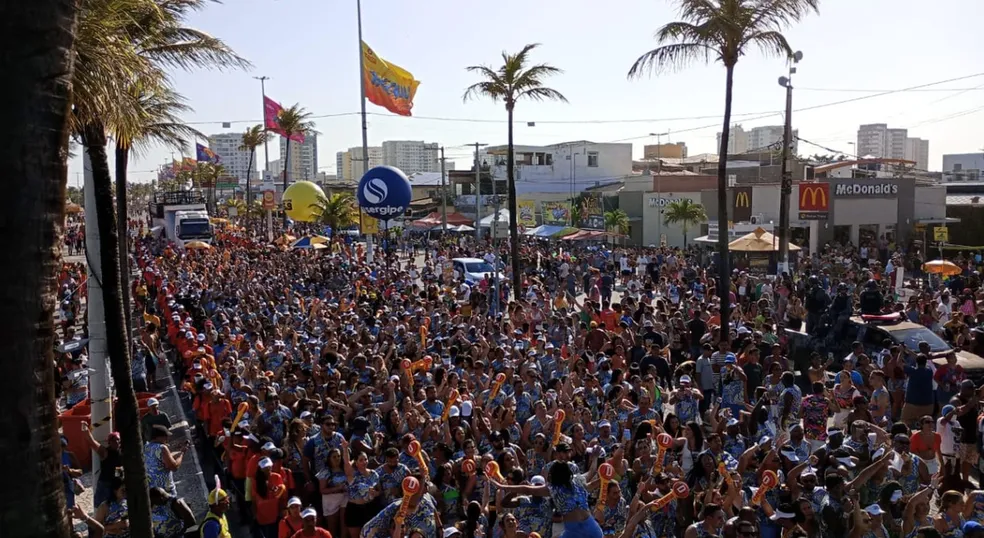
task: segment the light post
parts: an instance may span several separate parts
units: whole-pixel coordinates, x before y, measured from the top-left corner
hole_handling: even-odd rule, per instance
[[[649,133],[649,137],[657,137],[656,156],[656,180],[657,202],[657,243],[661,246],[662,229],[661,231],[663,208],[662,204],[663,202],[661,188],[661,137],[670,133],[666,132],[664,133]]]
[[[778,79],[778,84],[786,89],[785,122],[784,126],[781,171],[780,210],[779,218],[780,222],[778,272],[780,276],[789,269],[790,207],[789,208],[792,182],[791,159],[792,131],[791,121],[792,105],[792,93],[793,87],[791,78],[796,72],[796,65],[803,57],[802,52],[798,51],[789,56],[788,77],[784,76]]]
[[[491,249],[493,260],[493,291],[494,295],[493,308],[493,312],[498,313],[500,296],[499,287],[499,258],[496,249],[496,232],[498,225],[500,208],[503,198],[497,194],[493,190],[493,194],[485,199],[485,204],[494,206],[493,219],[491,223]]]

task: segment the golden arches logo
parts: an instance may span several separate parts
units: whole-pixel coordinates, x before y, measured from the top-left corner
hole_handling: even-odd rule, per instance
[[[735,207],[750,207],[750,196],[748,192],[742,191],[735,194]]]
[[[800,201],[800,210],[827,210],[828,204],[827,189],[823,186],[813,185],[811,186],[801,186]],[[807,202],[809,198],[809,204]]]

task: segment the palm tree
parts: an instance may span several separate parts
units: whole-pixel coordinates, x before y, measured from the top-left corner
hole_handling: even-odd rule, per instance
[[[140,131],[141,107],[133,86],[139,81],[145,84],[166,82],[165,67],[243,67],[249,65],[220,41],[199,31],[181,26],[189,13],[206,5],[207,0],[80,0],[74,64],[72,111],[72,129],[82,143],[91,163],[95,208],[90,208],[97,216],[100,239],[101,284],[104,307],[107,349],[118,400],[116,407],[116,423],[121,435],[131,535],[148,537],[153,534],[137,402],[130,373],[130,359],[126,336],[126,313],[130,307],[123,305],[121,287],[130,283],[121,281],[119,233],[116,214],[113,207],[113,190],[106,149],[107,133]]]
[[[615,245],[615,235],[628,235],[630,226],[628,216],[624,210],[616,209],[604,213],[604,217],[605,229],[612,234],[612,244]]]
[[[176,114],[192,110],[185,103],[183,96],[172,89],[166,79],[157,78],[150,80],[139,80],[130,86],[133,107],[120,112],[128,117],[121,121],[114,121],[111,130],[116,143],[115,154],[115,189],[117,209],[117,229],[122,233],[119,263],[123,282],[121,289],[123,305],[130,305],[129,288],[130,276],[128,260],[128,200],[127,171],[130,154],[138,155],[151,144],[160,144],[182,151],[186,148],[185,137],[205,137],[199,131],[181,122]],[[132,316],[127,314],[127,341],[132,342]]]
[[[669,203],[664,210],[664,224],[668,226],[672,224],[680,224],[683,230],[684,242],[684,247],[687,246],[688,231],[691,226],[698,225],[708,220],[704,206],[689,199],[677,199]]]
[[[517,198],[514,171],[513,114],[516,103],[524,99],[536,101],[550,100],[567,102],[566,97],[556,90],[544,86],[544,79],[563,71],[548,64],[531,64],[529,55],[539,44],[529,44],[516,54],[502,53],[503,64],[497,69],[483,65],[470,66],[465,70],[478,74],[483,80],[468,87],[463,96],[464,101],[480,97],[488,98],[495,102],[504,101],[508,119],[507,160],[508,201],[510,232],[510,258],[512,266],[513,288],[516,299],[520,300],[522,296],[519,254]]]
[[[315,210],[319,217],[320,222],[330,227],[335,231],[346,229],[356,223],[357,212],[355,199],[352,194],[346,193],[335,193],[326,198],[320,198],[314,205]]]
[[[310,119],[312,114],[295,102],[293,106],[281,110],[277,122],[286,143],[283,174],[283,190],[286,191],[288,184],[288,174],[290,159],[290,146],[291,138],[298,135],[302,136],[315,133],[313,122]],[[287,215],[285,210],[283,217],[285,230],[286,229]]]
[[[0,72],[4,73],[4,98],[0,103],[0,125],[5,143],[0,146],[0,155],[9,178],[18,178],[7,185],[5,193],[9,201],[3,225],[5,263],[0,264],[0,278],[4,283],[0,305],[0,322],[7,336],[0,340],[0,409],[0,464],[4,470],[0,483],[0,505],[3,511],[2,533],[6,536],[28,536],[69,538],[71,527],[64,499],[54,387],[56,382],[53,352],[55,332],[53,315],[57,305],[57,275],[61,262],[60,247],[64,217],[69,125],[68,118],[72,94],[72,50],[75,37],[77,2],[41,0],[32,2],[5,2],[0,7]]]
[[[243,215],[248,217],[249,205],[252,203],[250,177],[249,177],[255,158],[256,148],[268,141],[269,137],[269,132],[264,129],[263,125],[258,124],[246,129],[243,134],[241,143],[238,149],[242,151],[250,151],[249,161],[247,169],[246,188],[247,213]]]
[[[792,55],[792,49],[780,31],[818,8],[819,0],[678,0],[681,21],[667,23],[656,32],[658,47],[647,52],[637,59],[628,72],[629,78],[638,77],[647,72],[656,74],[702,61],[706,63],[712,59],[722,63],[726,70],[725,105],[718,164],[718,221],[722,228],[728,222],[727,207],[727,152],[730,130],[734,70],[739,58],[757,48],[767,54],[788,58]],[[720,315],[722,328],[728,326],[730,315],[730,264],[727,233],[720,233],[718,239],[718,254],[719,281],[716,288],[721,301]]]

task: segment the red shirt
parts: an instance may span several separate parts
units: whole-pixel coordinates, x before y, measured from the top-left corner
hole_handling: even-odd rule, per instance
[[[204,407],[204,415],[203,419],[206,423],[206,429],[207,435],[214,437],[218,436],[223,430],[222,421],[232,414],[232,406],[228,399],[220,397],[217,401],[209,401]]]
[[[276,523],[280,516],[280,505],[287,490],[281,490],[277,496],[274,490],[284,485],[282,476],[271,471],[267,484],[267,493],[266,497],[260,496],[257,490],[257,483],[255,479],[251,482],[251,496],[254,507],[254,518],[259,525],[270,525]]]
[[[294,534],[292,538],[332,538],[331,533],[327,530],[320,527],[315,527],[313,531],[309,534],[304,531],[303,529],[298,531]]]

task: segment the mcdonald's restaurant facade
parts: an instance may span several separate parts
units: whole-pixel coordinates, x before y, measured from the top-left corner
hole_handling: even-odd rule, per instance
[[[790,199],[790,225],[794,242],[814,252],[828,242],[850,242],[855,245],[884,236],[891,242],[908,240],[910,234],[919,224],[946,219],[946,190],[944,186],[925,183],[910,177],[897,178],[830,178],[793,183]],[[628,213],[632,226],[628,243],[639,245],[659,244],[661,240],[670,246],[683,246],[683,235],[679,225],[666,225],[662,215],[666,206],[674,200],[686,198],[703,205],[710,221],[698,230],[688,230],[688,244],[717,226],[717,189],[702,177],[697,181],[671,183],[673,191],[622,193],[619,206]],[[759,225],[768,230],[779,227],[780,187],[778,183],[739,185],[728,189],[727,199],[730,224],[733,232],[747,229],[749,224]]]

